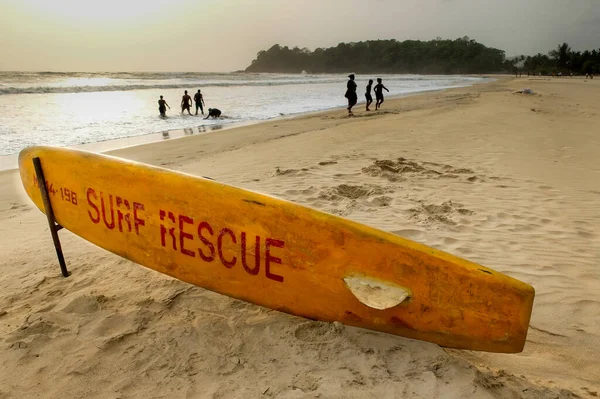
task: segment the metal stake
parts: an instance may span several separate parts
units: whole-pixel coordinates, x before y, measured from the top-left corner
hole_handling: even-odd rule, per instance
[[[53,210],[51,205],[41,164],[39,157],[32,158],[37,178],[44,205],[45,211],[50,229],[56,251],[62,274],[64,277],[68,277],[69,273],[67,269],[58,235],[58,232],[62,227],[55,222]]]

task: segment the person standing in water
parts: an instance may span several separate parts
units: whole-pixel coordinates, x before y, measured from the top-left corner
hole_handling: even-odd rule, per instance
[[[380,108],[381,105],[384,101],[383,90],[384,89],[388,92],[390,91],[382,84],[382,80],[383,79],[379,78],[377,80],[378,84],[376,85],[374,89],[376,97],[376,110]]]
[[[366,87],[366,91],[365,95],[366,99],[366,111],[370,111],[369,107],[371,103],[372,105],[373,100],[371,94],[372,87],[373,81],[374,80],[370,79],[367,86]]]
[[[202,114],[203,115],[204,115],[203,108],[205,105],[203,98],[203,94],[202,96],[201,91],[200,88],[196,94],[195,93],[194,100],[196,108],[196,112],[195,115],[198,115],[198,109],[200,109]]]
[[[191,115],[191,113],[190,111],[192,99],[191,98],[188,94],[187,90],[185,90],[184,95],[182,98],[181,106],[182,110],[181,112],[183,115],[184,110],[188,109],[187,110],[189,115]]]
[[[347,90],[345,94],[345,96],[348,100],[348,105],[347,110],[348,108],[349,115],[352,115],[352,108],[357,102],[357,96],[356,92],[357,86],[356,82],[354,81],[355,75],[351,74],[347,76],[351,79],[347,81]]]
[[[166,107],[171,107],[167,104],[166,100],[164,100],[162,95],[160,95],[160,99],[158,101],[159,106],[159,110],[161,117],[166,117]]]

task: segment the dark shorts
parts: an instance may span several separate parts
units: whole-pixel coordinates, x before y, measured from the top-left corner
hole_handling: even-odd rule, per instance
[[[190,105],[189,104],[186,104],[182,105],[182,110],[188,109],[188,110],[190,109]]]
[[[373,100],[371,95],[370,94],[366,94],[365,96],[367,101],[369,102],[373,102],[371,101]]]
[[[348,96],[348,106],[350,107],[354,106],[357,102],[357,96],[355,95],[352,95]]]
[[[376,100],[379,101],[383,101],[384,99],[384,98],[383,94],[380,94],[376,95]]]
[[[159,107],[159,110],[160,114],[164,114],[166,111],[166,107]]]
[[[195,103],[196,109],[197,110],[199,109],[203,111],[203,107],[201,103],[197,102]]]

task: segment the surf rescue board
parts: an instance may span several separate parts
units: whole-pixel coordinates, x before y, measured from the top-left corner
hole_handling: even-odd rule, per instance
[[[341,323],[431,342],[447,347],[494,352],[513,353],[523,351],[534,299],[534,289],[529,285],[491,269],[398,236],[293,203],[203,178],[104,155],[76,150],[47,147],[30,147],[20,152],[19,165],[22,184],[31,199],[41,211],[45,211],[32,159],[40,158],[56,222],[84,239],[131,261],[200,287],[269,308],[311,319]]]

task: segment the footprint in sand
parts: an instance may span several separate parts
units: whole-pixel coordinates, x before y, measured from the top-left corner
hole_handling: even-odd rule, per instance
[[[295,169],[281,169],[280,167],[276,167],[275,174],[277,176],[287,175],[288,176],[295,176],[303,174],[309,170],[307,168],[303,168],[299,170]]]
[[[383,177],[393,182],[401,181],[408,177],[418,176],[428,178],[459,178],[461,174],[473,174],[467,180],[473,182],[481,179],[477,176],[473,175],[475,172],[470,169],[464,168],[456,168],[450,165],[442,165],[430,162],[417,162],[401,157],[396,160],[375,160],[372,165],[362,169],[362,172],[374,177]]]
[[[357,186],[343,184],[335,187],[334,191],[339,195],[346,198],[352,199],[356,199],[363,198],[373,195],[379,195],[384,193],[386,191],[384,189],[378,186]]]
[[[57,332],[59,332],[60,328],[52,319],[52,317],[46,314],[30,314],[19,328],[6,336],[5,342],[12,344],[11,347],[16,348],[23,348],[19,343],[23,341],[29,341],[28,338],[34,336],[50,337],[51,338],[55,337]]]
[[[390,206],[392,202],[392,198],[388,196],[382,196],[380,197],[376,197],[371,201],[369,203],[370,206],[377,207],[385,207]]]
[[[10,210],[24,209],[28,207],[27,205],[14,202],[11,204]]]
[[[73,300],[62,309],[63,312],[68,313],[75,313],[82,314],[93,313],[101,310],[100,303],[105,301],[106,298],[103,296],[80,296]]]
[[[305,189],[292,189],[284,191],[285,197],[310,196],[314,195],[317,191],[315,187],[311,186]]]
[[[320,191],[317,198],[332,202],[347,199],[354,200],[366,198],[375,195],[380,195],[385,194],[388,190],[376,185],[351,185],[344,184],[334,187],[325,189]]]
[[[332,324],[323,322],[308,322],[297,327],[294,333],[295,337],[299,340],[310,343],[325,343],[334,340],[343,330],[343,325],[340,323],[336,323]]]
[[[435,204],[428,204],[423,201],[418,201],[421,205],[418,207],[409,209],[410,217],[417,220],[422,223],[428,224],[437,223],[441,223],[449,225],[456,225],[456,222],[451,217],[457,214],[462,215],[471,215],[475,213],[473,211],[462,207],[462,205],[450,201],[446,201],[439,205]]]

